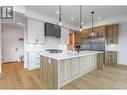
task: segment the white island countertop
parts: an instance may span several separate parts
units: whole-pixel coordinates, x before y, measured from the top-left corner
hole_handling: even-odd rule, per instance
[[[74,58],[78,57],[91,55],[101,53],[103,53],[103,51],[80,51],[79,53],[75,52],[62,51],[64,52],[60,53],[51,53],[47,52],[43,52],[39,55],[46,57],[57,60],[61,60],[65,59]]]

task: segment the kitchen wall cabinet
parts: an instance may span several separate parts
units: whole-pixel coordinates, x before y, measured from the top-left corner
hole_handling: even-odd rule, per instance
[[[81,32],[75,32],[74,35],[74,43],[77,42],[79,42],[80,43],[82,39],[82,35]]]
[[[92,28],[88,28],[90,29],[85,29],[82,31],[78,33],[75,33],[75,42],[81,42],[81,41],[86,39],[91,38],[92,30]],[[95,27],[94,26],[93,31],[95,38],[101,37],[105,37],[106,27],[107,26],[98,26],[100,27]]]
[[[33,44],[43,44],[44,42],[44,22],[34,19],[30,18],[28,18],[27,21],[27,42]]]
[[[117,64],[117,51],[106,51],[105,56],[105,63],[108,64]]]
[[[40,68],[40,52],[28,52],[28,69],[31,70],[37,69]]]
[[[107,44],[118,44],[118,25],[109,25],[111,26],[107,26],[106,31],[107,29],[106,34]]]
[[[105,37],[106,27],[107,26],[99,26],[98,28],[99,34],[98,32],[97,38],[98,36],[101,37]]]
[[[69,44],[69,29],[61,27],[61,44]]]

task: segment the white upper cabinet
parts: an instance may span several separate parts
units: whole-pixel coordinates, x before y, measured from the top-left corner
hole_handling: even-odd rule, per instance
[[[43,22],[35,19],[29,18],[27,20],[27,42],[30,43],[40,44],[44,43],[44,22]]]
[[[69,44],[69,29],[61,27],[61,44]]]

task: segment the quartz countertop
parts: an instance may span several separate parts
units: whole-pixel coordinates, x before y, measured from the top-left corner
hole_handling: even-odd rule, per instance
[[[61,60],[66,59],[79,57],[84,56],[92,55],[100,53],[103,53],[103,51],[80,51],[78,54],[78,52],[64,51],[61,53],[51,53],[47,52],[43,52],[39,55],[46,57],[57,60]]]

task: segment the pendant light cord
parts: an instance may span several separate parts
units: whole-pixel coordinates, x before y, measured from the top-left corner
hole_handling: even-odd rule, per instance
[[[59,22],[61,22],[61,4],[59,7]]]
[[[93,18],[94,12],[91,12],[92,16],[92,34],[93,32]]]
[[[82,29],[82,24],[81,26],[82,20],[82,6],[80,4],[80,29]]]

